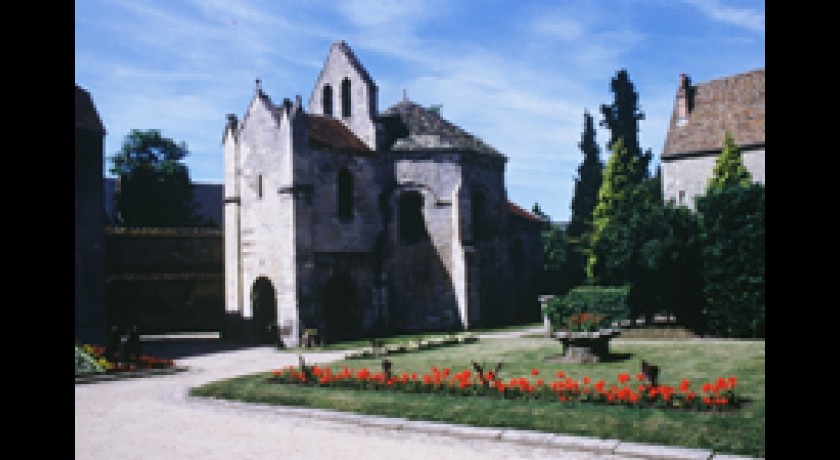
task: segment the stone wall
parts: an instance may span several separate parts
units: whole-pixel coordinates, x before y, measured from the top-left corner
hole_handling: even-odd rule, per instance
[[[662,158],[662,175],[663,197],[666,201],[671,199],[678,204],[683,204],[694,210],[694,197],[705,194],[708,181],[712,174],[718,154],[711,154],[676,158]],[[744,165],[751,174],[754,181],[765,184],[765,152],[764,148],[752,150],[741,150]]]
[[[224,317],[224,267],[222,231],[217,229],[107,228],[105,233],[106,259],[105,296],[107,323],[125,328],[136,324],[142,334],[191,331],[222,331]]]

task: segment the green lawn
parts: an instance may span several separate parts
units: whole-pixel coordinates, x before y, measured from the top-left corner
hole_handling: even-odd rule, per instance
[[[419,420],[430,420],[490,427],[509,427],[637,442],[710,449],[715,452],[760,457],[765,457],[765,341],[671,341],[639,342],[615,340],[610,345],[615,359],[597,364],[570,364],[551,361],[562,353],[562,346],[555,340],[540,338],[483,339],[477,343],[390,356],[395,373],[408,372],[426,373],[433,366],[452,369],[453,373],[469,368],[471,359],[486,364],[504,362],[500,378],[529,377],[531,369],[538,368],[548,382],[559,369],[578,381],[585,376],[614,383],[619,372],[638,373],[642,358],[661,367],[660,383],[677,387],[683,378],[691,380],[694,388],[719,377],[737,376],[738,394],[750,400],[746,406],[733,413],[700,413],[579,403],[570,404],[404,393],[388,391],[367,391],[274,384],[267,381],[270,371],[211,383],[192,389],[191,395],[265,403],[314,407]],[[345,365],[353,369],[369,368],[373,372],[380,371],[380,359],[355,359],[337,362],[327,367],[337,371]]]

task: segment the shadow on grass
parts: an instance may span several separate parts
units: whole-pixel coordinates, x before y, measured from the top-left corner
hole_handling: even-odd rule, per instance
[[[633,353],[610,353],[601,359],[599,363],[612,363],[628,361],[635,356]],[[547,361],[560,363],[569,362],[563,354],[547,357],[546,359]]]
[[[627,361],[634,357],[634,353],[610,353],[602,359],[601,362],[606,363],[610,363]]]

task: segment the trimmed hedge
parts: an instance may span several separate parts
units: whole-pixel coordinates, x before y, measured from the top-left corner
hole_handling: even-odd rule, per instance
[[[608,325],[612,322],[627,319],[629,315],[628,298],[631,286],[578,286],[569,291],[566,295],[553,298],[547,304],[543,312],[549,319],[554,328],[560,328],[564,326],[564,321],[568,316],[584,312],[601,314],[605,316],[605,321]]]

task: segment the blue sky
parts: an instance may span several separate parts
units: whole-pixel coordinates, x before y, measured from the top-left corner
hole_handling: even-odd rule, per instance
[[[227,113],[242,116],[252,97],[256,78],[275,103],[301,94],[305,106],[332,41],[345,40],[378,84],[380,112],[401,100],[404,89],[412,101],[425,105],[441,104],[443,116],[507,155],[506,180],[509,199],[529,209],[537,202],[554,220],[567,221],[581,154],[579,146],[585,110],[601,121],[600,104],[611,104],[610,80],[623,67],[635,85],[645,119],[640,122],[640,146],[652,149],[657,164],[663,146],[680,73],[686,73],[697,83],[765,67],[765,2],[752,0],[523,0],[237,0],[75,0],[75,82],[89,91],[106,128],[105,155],[114,155],[131,129],[159,129],[166,136],[187,144],[190,153],[186,161],[194,182],[221,182],[224,175],[221,140]],[[606,163],[608,132],[599,127],[596,138]]]

